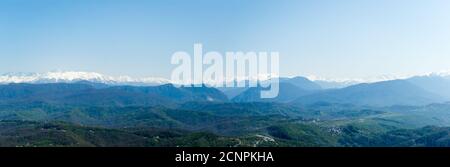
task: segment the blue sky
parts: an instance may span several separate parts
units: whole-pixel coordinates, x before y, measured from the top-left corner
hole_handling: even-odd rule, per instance
[[[198,42],[203,43],[205,51],[280,51],[280,74],[285,76],[302,75],[313,75],[331,78],[356,78],[383,75],[409,75],[450,69],[450,4],[449,0],[261,0],[147,0],[0,0],[0,73],[13,72],[44,72],[56,70],[87,71],[99,72],[111,75],[158,76],[169,77],[174,66],[170,64],[170,56],[178,50],[192,52],[194,43]]]

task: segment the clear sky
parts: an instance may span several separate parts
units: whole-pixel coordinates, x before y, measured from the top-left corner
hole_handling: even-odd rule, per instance
[[[150,76],[158,76],[169,77],[174,66],[170,65],[170,56],[178,50],[192,52],[194,43],[202,42],[206,51],[280,51],[281,75],[285,76],[302,75],[313,75],[332,78],[353,78],[384,75],[409,75],[450,69],[450,1],[446,0],[188,0],[149,0],[145,1],[131,0],[0,0],[0,73],[13,72],[44,72],[57,70],[86,71],[98,72],[111,75]]]

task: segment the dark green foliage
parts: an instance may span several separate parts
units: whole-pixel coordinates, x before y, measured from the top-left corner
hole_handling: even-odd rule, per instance
[[[294,142],[299,146],[335,146],[336,144],[335,138],[327,130],[322,128],[318,126],[305,124],[285,124],[281,125],[273,126],[267,128],[269,135],[277,138]]]
[[[213,88],[199,87],[191,88],[168,85],[153,87],[145,87],[96,85],[85,83],[73,84],[13,84],[0,86],[0,146],[25,146],[29,147],[40,146],[108,146],[151,147],[155,146],[182,147],[192,146],[207,147],[211,146],[230,147],[264,147],[268,146],[287,147],[367,147],[392,146],[437,147],[450,146],[450,129],[443,126],[450,126],[450,104],[444,103],[416,107],[399,105],[390,107],[375,107],[338,103],[342,101],[326,102],[327,98],[320,102],[301,104],[296,103],[258,102],[237,103],[228,101],[224,94]],[[386,100],[393,100],[396,104],[398,99],[377,99],[379,97],[395,93],[402,93],[407,98],[406,93],[420,93],[424,91],[407,91],[406,89],[388,92],[382,92],[387,87],[405,85],[401,81],[372,85],[361,85],[350,88],[354,93],[341,95],[347,100],[357,103],[376,98],[376,103]],[[309,85],[311,89],[315,86]],[[407,99],[413,101],[418,99]]]

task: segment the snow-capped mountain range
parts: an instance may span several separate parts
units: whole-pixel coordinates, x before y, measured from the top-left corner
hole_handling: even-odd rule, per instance
[[[64,72],[57,72],[35,73],[7,73],[0,76],[0,84],[19,83],[70,83],[82,81],[87,81],[91,82],[108,84],[113,85],[159,85],[163,84],[170,83],[170,81],[166,79],[162,78],[149,77],[143,78],[134,78],[127,76],[119,76],[117,77],[109,76],[93,72],[85,72],[68,71]]]
[[[112,85],[125,85],[148,86],[159,85],[171,83],[169,79],[158,77],[150,77],[136,78],[128,76],[110,76],[94,72],[66,71],[56,71],[58,72],[35,73],[7,73],[0,76],[0,84],[19,83],[72,83],[82,81],[87,81],[96,83],[100,83]],[[410,78],[414,76],[389,76],[385,75],[383,76],[361,79],[336,79],[324,78],[315,76],[311,76],[305,77],[314,82],[328,85],[326,84],[339,85],[331,87],[344,87],[356,84],[363,83],[372,83],[376,82],[400,79],[405,79]],[[415,76],[430,77],[441,77],[445,78],[450,79],[450,70],[448,71],[443,71],[424,74]]]

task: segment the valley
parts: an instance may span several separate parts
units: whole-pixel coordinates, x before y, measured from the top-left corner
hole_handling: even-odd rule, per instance
[[[80,81],[69,83],[25,83],[0,85],[0,146],[9,147],[215,147],[392,147],[450,147],[450,105],[443,94],[426,87],[425,80],[421,79],[420,84],[404,80],[355,85],[339,89],[323,89],[312,81],[299,77],[291,79],[281,79],[279,97],[269,100],[256,98],[257,88],[249,88],[230,98],[226,91],[207,87],[176,87],[170,84],[150,86],[111,85],[86,81]],[[442,82],[433,78],[430,82]]]

